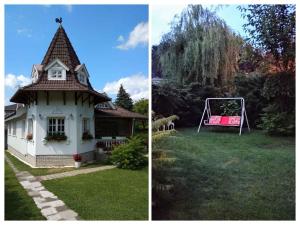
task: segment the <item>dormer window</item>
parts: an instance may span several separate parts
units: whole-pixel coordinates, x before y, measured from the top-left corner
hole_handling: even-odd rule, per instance
[[[63,69],[59,67],[55,67],[55,68],[50,69],[49,74],[50,72],[50,78],[53,79],[62,79],[63,75]]]
[[[77,77],[79,82],[83,84],[87,85],[87,80],[89,76],[88,72],[84,64],[80,64],[82,65],[78,65],[75,69],[75,72],[77,72]]]
[[[48,80],[66,80],[66,71],[67,71],[70,69],[65,65],[58,59],[55,60],[50,63],[50,64],[45,67],[45,70],[48,71]]]
[[[78,78],[81,83],[86,84],[86,78],[84,74],[80,73],[78,77]]]

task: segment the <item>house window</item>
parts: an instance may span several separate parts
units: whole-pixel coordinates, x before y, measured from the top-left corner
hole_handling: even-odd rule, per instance
[[[49,135],[58,134],[64,134],[65,130],[65,122],[64,118],[48,118],[48,133]]]
[[[87,118],[83,118],[83,132],[89,132],[90,130],[90,120]]]
[[[63,77],[63,71],[62,69],[58,67],[59,68],[55,67],[57,68],[54,68],[50,70],[50,78],[53,79],[62,79]]]
[[[22,120],[22,135],[21,133],[22,136],[20,137],[25,138],[25,126],[26,128],[25,124],[26,126],[26,121],[24,120]]]
[[[12,124],[12,135],[15,136],[16,136],[16,121],[13,121]]]
[[[33,136],[33,120],[32,119],[28,119],[28,134],[32,134]]]
[[[78,79],[81,83],[86,84],[86,75],[85,74],[81,72],[82,73],[78,73]]]

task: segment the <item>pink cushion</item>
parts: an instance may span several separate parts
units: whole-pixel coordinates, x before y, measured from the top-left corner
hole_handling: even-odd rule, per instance
[[[229,118],[231,117],[227,116],[222,116],[220,124],[223,125],[228,125],[229,121]]]
[[[241,117],[239,116],[230,116],[228,122],[229,125],[240,125],[240,123]]]
[[[211,116],[209,120],[209,124],[217,125],[220,124],[221,118],[221,116]]]

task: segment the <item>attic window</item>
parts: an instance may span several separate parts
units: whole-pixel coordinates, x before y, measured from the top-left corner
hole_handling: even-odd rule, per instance
[[[86,82],[85,75],[81,73],[79,75],[79,81],[82,83],[86,84]]]
[[[46,69],[44,70],[48,71],[48,80],[66,80],[66,71],[69,71],[68,67],[66,67],[58,58],[44,68]]]
[[[62,78],[62,70],[60,69],[52,69],[50,74],[51,78],[55,78],[60,79]]]

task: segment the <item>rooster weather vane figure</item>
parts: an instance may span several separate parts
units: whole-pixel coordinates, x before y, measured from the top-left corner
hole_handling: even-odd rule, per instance
[[[62,22],[62,17],[58,17],[60,18],[56,18],[55,21],[55,22],[60,24],[61,26]]]

